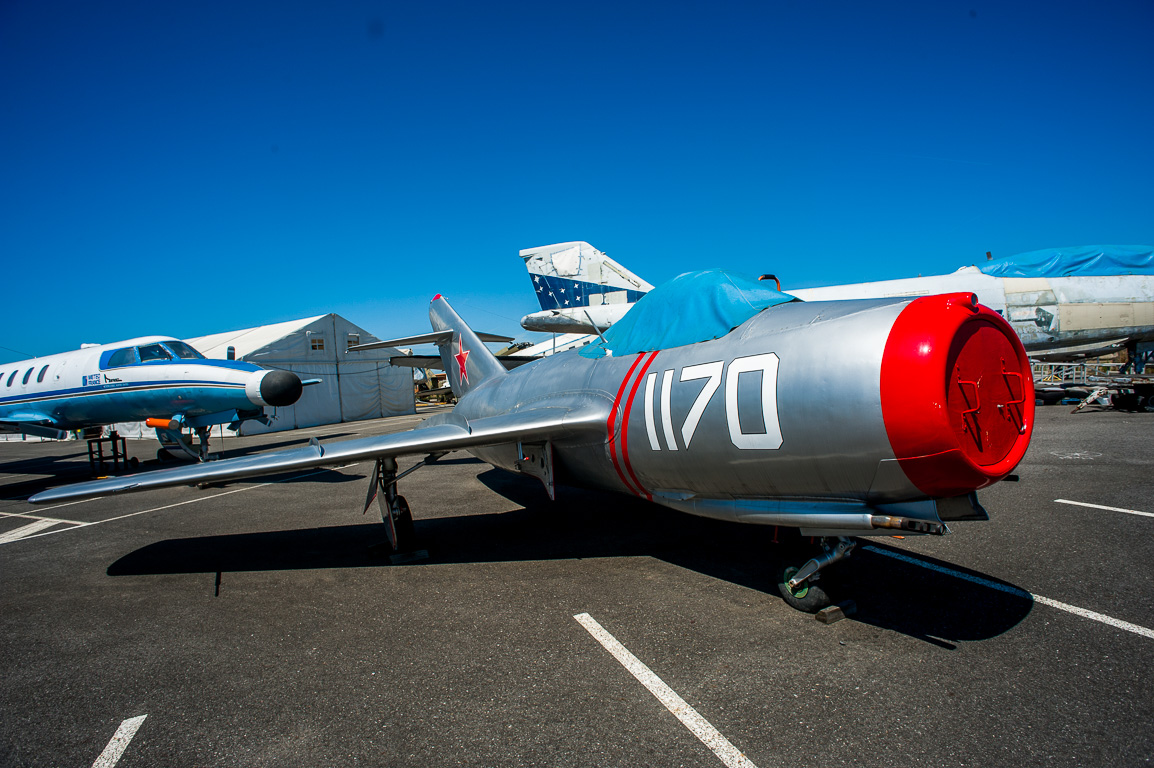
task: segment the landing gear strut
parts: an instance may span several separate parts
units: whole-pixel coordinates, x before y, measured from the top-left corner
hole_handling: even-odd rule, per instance
[[[822,552],[812,558],[800,567],[785,567],[777,587],[786,602],[792,607],[805,612],[814,613],[830,605],[833,601],[830,595],[819,583],[821,570],[848,557],[856,546],[856,541],[847,537],[840,536],[835,538],[823,538],[821,542]]]
[[[368,491],[364,509],[365,513],[375,500],[379,508],[385,527],[387,540],[370,548],[374,554],[390,555],[413,550],[415,535],[412,514],[405,498],[397,493],[397,479],[417,467],[412,468],[398,475],[396,459],[391,457],[377,458],[374,470],[374,476]]]
[[[157,428],[158,438],[163,446],[157,453],[158,460],[175,456],[175,452],[179,452],[199,462],[206,462],[209,458],[209,438],[211,427],[206,426],[193,428],[199,446],[193,448],[191,436],[186,440],[186,436],[180,431]]]

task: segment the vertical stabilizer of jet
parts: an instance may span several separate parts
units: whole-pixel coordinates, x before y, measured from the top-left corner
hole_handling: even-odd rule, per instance
[[[520,250],[520,254],[529,273],[542,311],[522,318],[522,326],[529,330],[566,333],[594,332],[606,329],[623,316],[633,304],[652,289],[652,285],[586,242],[574,241]]]
[[[452,337],[437,343],[445,372],[454,395],[459,398],[486,380],[506,376],[507,370],[484,344],[481,339],[461,318],[439,293],[430,303],[429,313],[431,325],[435,331],[452,331]]]

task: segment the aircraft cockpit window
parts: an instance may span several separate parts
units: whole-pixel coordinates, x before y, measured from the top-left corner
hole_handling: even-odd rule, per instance
[[[205,359],[205,357],[191,346],[181,341],[170,341],[165,343],[165,346],[180,359]]]
[[[41,383],[44,379],[49,366],[45,364],[41,369],[37,377],[37,383]]]
[[[16,376],[18,372],[17,370],[14,370],[8,378],[6,386],[11,387]]]
[[[116,351],[110,356],[107,367],[111,368],[120,367],[131,365],[136,363],[136,354],[134,348],[125,348]]]
[[[140,362],[145,363],[171,360],[172,356],[164,347],[159,344],[153,344],[144,346],[138,348]]]
[[[27,385],[29,381],[34,368],[29,368],[26,372],[22,379],[22,385]]]

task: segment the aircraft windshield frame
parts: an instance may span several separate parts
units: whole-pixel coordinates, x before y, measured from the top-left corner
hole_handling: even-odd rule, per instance
[[[207,359],[206,357],[190,345],[182,341],[167,341],[162,343],[176,358],[184,360],[202,360]]]
[[[103,368],[115,368],[124,367],[138,364],[138,358],[135,347],[126,347],[112,352]]]
[[[160,343],[155,343],[137,347],[137,352],[138,358],[141,364],[155,363],[160,362],[168,362],[174,359],[174,355]]]

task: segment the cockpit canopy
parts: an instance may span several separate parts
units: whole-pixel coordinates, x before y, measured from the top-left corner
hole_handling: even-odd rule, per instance
[[[605,356],[608,350],[615,356],[676,347],[722,337],[757,313],[769,307],[800,300],[795,297],[771,288],[765,283],[722,270],[707,270],[685,273],[649,292],[616,323],[603,333],[604,339],[581,348],[579,355],[596,358]]]
[[[207,358],[185,342],[173,340],[164,341],[123,348],[102,353],[100,364],[101,370],[141,364],[170,362],[174,360],[202,360]]]

